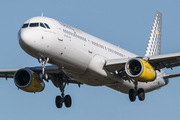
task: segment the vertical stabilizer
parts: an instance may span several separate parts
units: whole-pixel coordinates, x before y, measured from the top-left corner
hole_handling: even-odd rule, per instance
[[[145,56],[150,56],[157,55],[161,54],[161,39],[162,23],[162,14],[160,12],[156,12],[154,20],[151,31],[150,35],[149,40],[146,51]]]

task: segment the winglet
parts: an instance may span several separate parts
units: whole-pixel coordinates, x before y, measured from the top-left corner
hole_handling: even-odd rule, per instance
[[[160,55],[161,53],[161,39],[162,23],[162,13],[158,12],[156,12],[154,19],[154,20],[151,31],[150,35],[149,40],[146,51],[145,56],[147,56]]]

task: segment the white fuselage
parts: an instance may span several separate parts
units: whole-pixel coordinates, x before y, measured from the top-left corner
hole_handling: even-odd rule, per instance
[[[138,57],[136,55],[116,46],[102,40],[70,26],[50,18],[44,17],[35,17],[26,21],[24,24],[28,24],[30,26],[21,28],[19,32],[19,43],[22,49],[26,52],[32,56],[36,58],[43,57],[49,58],[49,63],[59,67],[63,70],[66,75],[75,80],[92,86],[106,86],[114,89],[124,93],[128,93],[129,89],[134,88],[134,84],[129,81],[121,79],[118,74],[108,72],[104,67],[106,59],[114,59],[125,58]],[[163,79],[162,76],[166,73],[162,72],[157,72],[157,78],[152,82],[145,83],[143,82],[138,82],[138,88],[144,88],[145,92],[149,92],[159,88],[167,84],[168,81]],[[39,26],[34,26],[29,24],[36,23],[48,24],[50,28]]]

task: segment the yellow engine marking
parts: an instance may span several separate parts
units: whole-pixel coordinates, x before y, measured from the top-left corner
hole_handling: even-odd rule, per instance
[[[144,70],[140,76],[136,78],[133,78],[134,80],[142,82],[149,82],[155,80],[156,76],[156,74],[154,68],[150,65],[148,61],[145,61],[139,58],[138,59],[142,62],[144,69]]]

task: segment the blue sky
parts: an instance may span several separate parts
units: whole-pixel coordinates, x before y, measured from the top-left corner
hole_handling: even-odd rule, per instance
[[[141,56],[145,54],[146,47],[149,39],[150,32],[154,17],[156,11],[162,12],[163,16],[162,41],[162,54],[180,52],[179,43],[180,45],[180,35],[179,31],[180,25],[180,13],[179,0],[158,0],[145,1],[143,0],[128,0],[124,1],[120,0],[113,0],[109,1],[99,0],[41,0],[35,1],[23,0],[13,1],[7,0],[5,1],[0,1],[0,27],[1,25],[0,34],[1,38],[0,43],[0,68],[9,68],[24,67],[39,66],[38,61],[27,54],[20,48],[17,38],[17,34],[24,21],[32,17],[39,16],[44,12],[44,16],[53,18],[100,38]],[[180,105],[179,102],[180,101],[179,88],[180,82],[179,78],[173,78],[167,86],[153,92],[146,94],[146,98],[145,101],[141,102],[137,100],[133,103],[130,102],[127,95],[118,92],[106,87],[93,87],[84,85],[80,88],[76,85],[70,85],[66,87],[65,92],[66,94],[70,94],[73,100],[72,107],[68,109],[68,108],[57,109],[55,105],[55,97],[60,94],[59,89],[55,88],[51,82],[47,83],[44,91],[36,94],[28,93],[18,90],[14,83],[13,79],[0,79],[0,119],[4,120],[17,119],[24,119],[29,120],[33,119],[50,120],[48,119],[69,120],[75,119],[80,120],[97,120],[101,119],[105,120],[114,119],[123,119],[130,120],[135,119],[157,120],[161,119],[166,120],[179,118]],[[180,69],[175,67],[174,70],[165,70],[168,74],[179,73]]]

